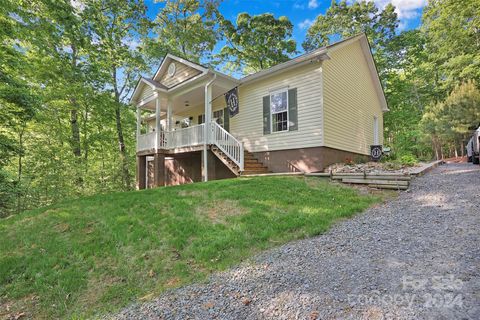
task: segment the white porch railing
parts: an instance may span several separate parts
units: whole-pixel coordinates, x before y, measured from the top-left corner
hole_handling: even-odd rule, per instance
[[[214,144],[225,154],[239,167],[240,171],[244,171],[244,153],[243,144],[240,142],[232,135],[217,123],[212,121],[211,126],[211,144]]]
[[[172,131],[164,131],[157,135],[157,132],[151,132],[137,137],[137,151],[142,151],[154,149],[171,149],[203,145],[205,142],[205,124],[201,124],[185,128],[179,129]],[[212,122],[209,127],[209,139],[208,144],[214,144],[239,167],[240,171],[244,171],[244,153],[243,144],[236,139],[216,122]],[[157,136],[159,140],[157,142]]]
[[[201,125],[197,125],[168,132],[165,132],[166,142],[166,148],[171,149],[183,147],[196,146],[204,144],[204,124],[199,124]]]
[[[142,151],[156,148],[156,136],[157,138],[156,132],[150,132],[150,133],[139,135],[137,138],[137,151]]]

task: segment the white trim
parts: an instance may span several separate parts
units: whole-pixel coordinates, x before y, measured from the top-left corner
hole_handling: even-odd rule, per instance
[[[387,103],[382,85],[380,80],[370,48],[368,41],[364,34],[359,37],[362,50],[363,50],[370,73],[372,80],[374,83],[375,89],[382,108],[382,111],[385,112],[389,111]]]
[[[155,80],[163,70],[164,69],[166,64],[171,60],[175,60],[186,65],[190,67],[198,70],[203,73],[207,73],[208,69],[179,57],[169,53],[165,57],[159,67],[153,78],[151,78]]]
[[[140,101],[136,104],[138,109],[139,108],[140,108],[159,97],[160,96],[156,93],[154,93],[154,94],[150,96],[145,99]]]
[[[139,93],[140,85],[146,85],[153,89],[154,94],[158,93],[159,92],[168,92],[165,89],[154,85],[154,84],[150,82],[146,79],[142,77],[141,77],[138,82],[130,99],[130,102],[134,102],[138,103],[137,99],[135,98],[137,97]]]
[[[378,116],[374,115],[373,118],[373,133],[374,137],[373,142],[374,145],[378,145],[380,143],[379,130],[379,125]]]
[[[294,67],[298,67],[298,65],[303,64],[317,63],[326,60],[330,59],[327,54],[327,48],[320,48],[311,52],[285,62],[247,76],[241,79],[240,80],[241,84],[250,83],[254,81],[262,79],[273,74],[281,71],[285,71]]]
[[[289,89],[287,88],[283,89],[272,92],[270,92],[269,97],[269,101],[270,101],[269,105],[270,111],[270,132],[271,134],[289,132],[289,93],[288,95]],[[285,111],[277,112],[273,113],[271,108],[272,104],[272,100],[271,99],[272,95],[284,93],[285,92],[286,93],[287,105],[287,107]],[[285,113],[283,112],[287,112],[287,120],[286,118],[287,125],[287,129],[285,130],[273,131],[273,115],[276,114]]]
[[[273,94],[285,91],[287,91],[291,88],[290,87],[289,85],[285,86],[284,86],[272,88],[268,90],[269,94]]]
[[[321,140],[320,145],[324,147],[325,141],[325,118],[324,97],[324,73],[323,62],[322,64],[319,69],[320,69],[320,73],[319,77],[320,77],[319,85],[320,97],[319,102],[321,110]],[[298,90],[297,92],[297,108],[298,106]],[[298,122],[298,109],[297,111],[297,124]]]

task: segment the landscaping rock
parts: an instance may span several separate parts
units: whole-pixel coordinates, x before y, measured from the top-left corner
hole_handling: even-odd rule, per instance
[[[207,283],[191,285],[167,292],[152,302],[132,305],[110,318],[117,319],[404,319],[480,319],[480,277],[478,268],[480,264],[480,167],[462,163],[444,165],[413,181],[410,192],[400,193],[399,197],[338,224],[325,234],[309,239],[293,242],[266,252],[243,264],[228,271],[212,275]]]
[[[413,166],[400,165],[402,164],[387,162],[386,163],[380,162],[368,162],[366,163],[351,164],[343,163],[339,163],[333,164],[325,168],[324,172],[330,173],[361,173],[374,174],[389,173],[408,174],[415,169],[425,165],[427,163],[418,163]]]

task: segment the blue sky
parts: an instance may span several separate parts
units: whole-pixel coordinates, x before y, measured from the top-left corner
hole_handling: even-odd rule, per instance
[[[223,15],[234,22],[238,13],[245,12],[254,15],[268,12],[273,13],[276,17],[283,16],[288,16],[294,25],[294,29],[293,36],[297,42],[297,50],[302,51],[301,44],[305,37],[306,32],[309,26],[319,14],[325,13],[331,3],[331,0],[275,0],[271,1],[265,0],[224,0],[220,6],[220,10]],[[383,8],[387,3],[391,3],[395,6],[400,19],[400,30],[414,29],[419,26],[422,9],[426,4],[427,0],[371,0],[376,3],[378,7]],[[154,3],[154,0],[146,0],[149,10],[149,15],[153,16],[163,4]]]

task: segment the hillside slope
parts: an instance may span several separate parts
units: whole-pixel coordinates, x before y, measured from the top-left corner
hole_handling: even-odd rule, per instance
[[[285,177],[263,177],[225,180],[149,190],[101,195],[70,201],[0,220],[0,317],[8,317],[25,313],[25,317],[46,318],[66,318],[90,316],[116,309],[138,299],[146,300],[166,289],[201,279],[213,271],[223,269],[244,259],[261,250],[292,240],[322,233],[337,219],[349,216],[366,208],[381,199],[370,195],[360,195],[354,189],[330,184],[313,178]]]

